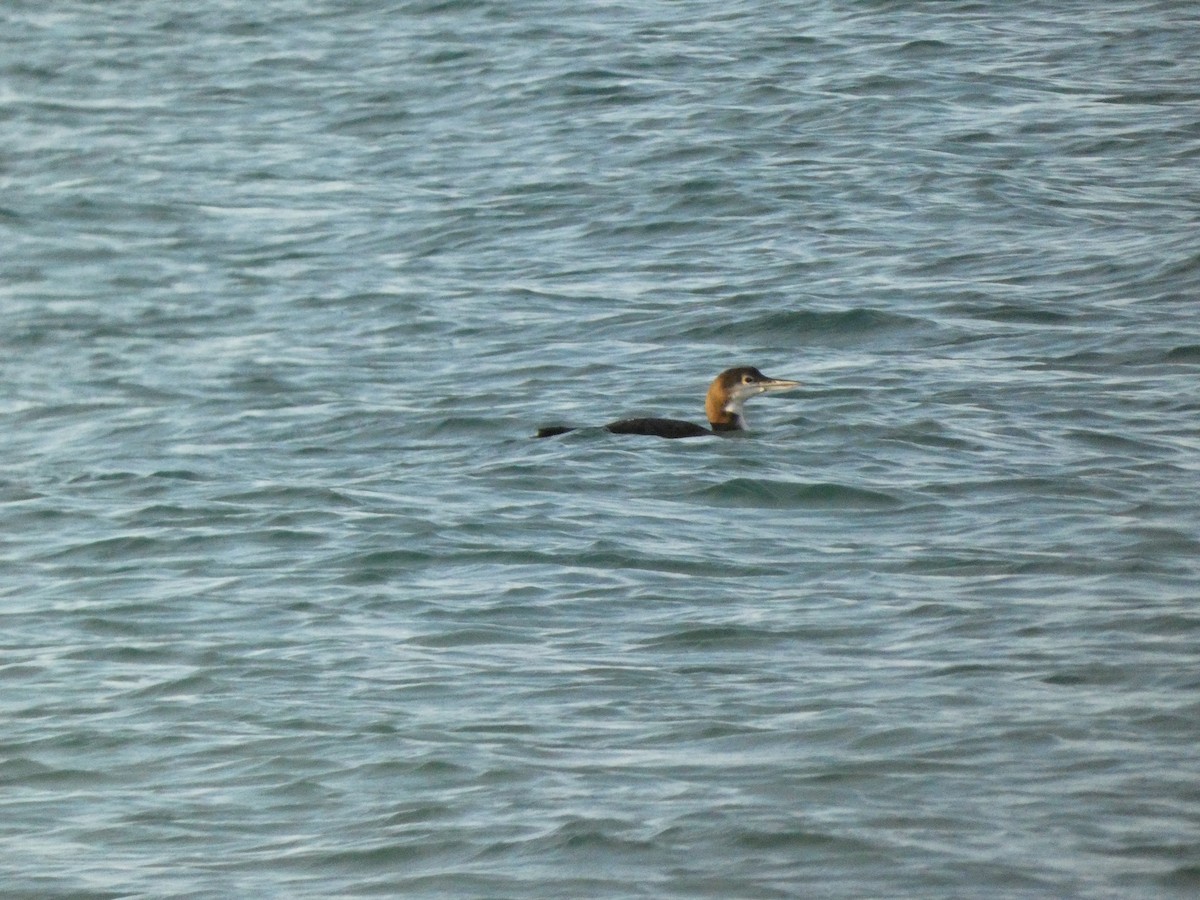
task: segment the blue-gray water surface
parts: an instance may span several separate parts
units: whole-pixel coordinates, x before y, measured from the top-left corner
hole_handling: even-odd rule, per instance
[[[0,892],[5,898],[426,897],[434,898],[1159,897],[1200,893],[1200,9],[1184,2],[489,2],[12,2],[0,9]],[[750,401],[748,435],[668,441],[588,429],[534,441],[535,427],[655,414],[702,420],[707,382],[737,363],[803,382],[801,390]]]

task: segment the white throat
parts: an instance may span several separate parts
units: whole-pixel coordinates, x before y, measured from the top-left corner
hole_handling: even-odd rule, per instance
[[[746,397],[732,396],[726,403],[724,407],[724,411],[733,415],[735,419],[735,427],[744,431],[747,427],[747,423],[743,408]]]

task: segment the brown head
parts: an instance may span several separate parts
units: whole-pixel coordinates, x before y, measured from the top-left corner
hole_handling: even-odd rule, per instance
[[[736,367],[724,371],[712,382],[706,397],[706,413],[709,422],[714,431],[740,430],[746,428],[742,405],[752,397],[765,392],[789,390],[799,386],[799,382],[772,378],[766,376],[755,367]]]

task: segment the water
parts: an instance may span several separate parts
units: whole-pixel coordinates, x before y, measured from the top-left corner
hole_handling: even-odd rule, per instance
[[[485,3],[278,3],[7,3],[0,15],[0,310],[0,642],[0,879],[5,897],[1163,897],[1200,891],[1200,612],[1199,250],[1200,14],[1184,3]],[[614,437],[594,428],[535,442],[534,427],[645,414],[698,418],[707,381],[735,363],[804,381],[802,391],[751,401],[750,437],[676,442]]]

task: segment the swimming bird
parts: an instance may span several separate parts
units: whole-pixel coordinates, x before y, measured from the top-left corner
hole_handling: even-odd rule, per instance
[[[743,366],[725,370],[716,377],[708,389],[705,405],[709,428],[682,420],[655,418],[635,418],[616,421],[603,426],[610,433],[654,436],[671,439],[704,436],[744,430],[747,426],[742,406],[750,398],[765,392],[790,390],[799,386],[799,382],[766,377],[758,368]],[[539,438],[553,437],[576,429],[566,426],[540,427],[535,436]]]

